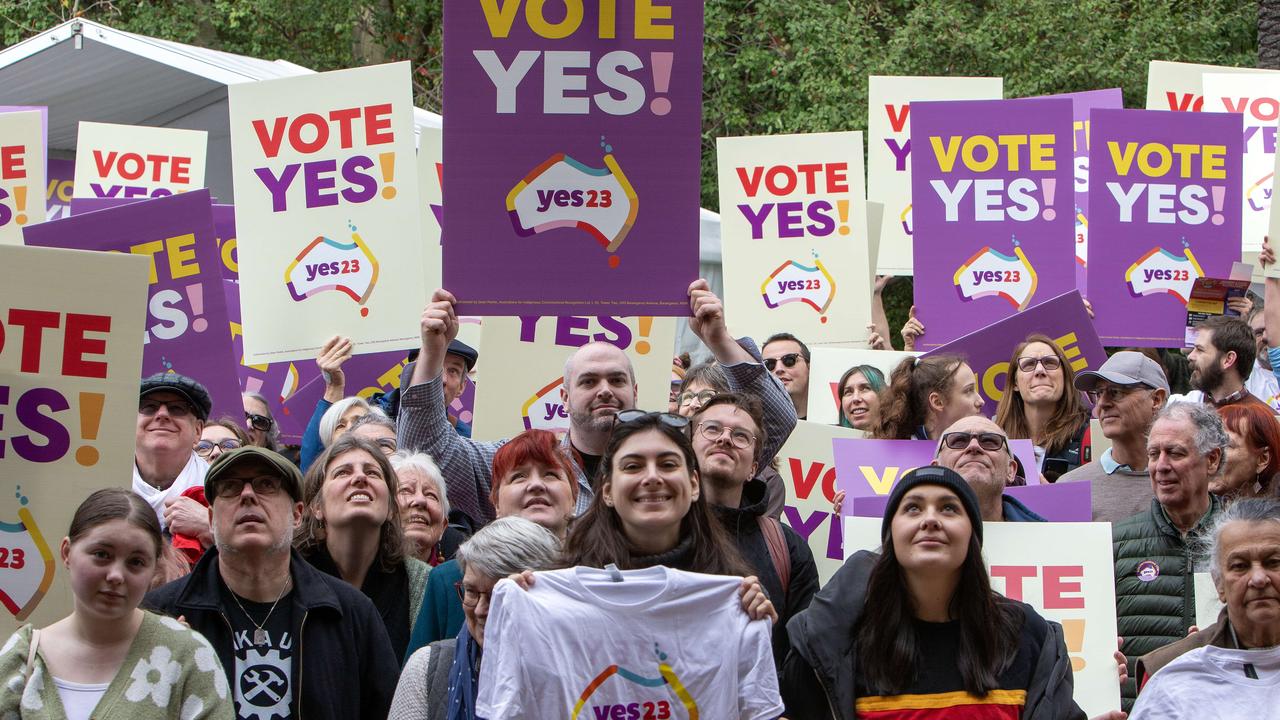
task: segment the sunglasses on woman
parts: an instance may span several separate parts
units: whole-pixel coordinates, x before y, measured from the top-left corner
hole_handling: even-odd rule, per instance
[[[782,355],[780,358],[770,358],[764,359],[763,363],[769,372],[773,372],[780,360],[785,368],[792,368],[804,356],[800,353],[790,353]]]
[[[251,428],[258,431],[265,432],[270,430],[273,424],[272,418],[266,416],[245,412],[245,418]]]
[[[1019,370],[1029,373],[1034,371],[1038,364],[1043,366],[1046,371],[1051,372],[1058,369],[1061,365],[1060,359],[1055,355],[1046,355],[1037,357],[1022,357],[1018,359],[1017,364]]]

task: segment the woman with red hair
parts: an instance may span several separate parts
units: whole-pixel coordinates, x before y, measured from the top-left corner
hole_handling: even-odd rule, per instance
[[[574,513],[578,487],[567,449],[550,431],[534,429],[521,433],[499,448],[493,459],[493,484],[489,496],[498,517],[519,516],[545,527],[563,543]],[[424,599],[410,640],[407,656],[428,643],[456,636],[465,619],[462,604],[454,585],[462,580],[462,572],[457,562],[451,560],[435,567],[428,578]]]
[[[1271,496],[1275,493],[1274,476],[1280,468],[1280,424],[1264,405],[1257,403],[1234,403],[1217,408],[1229,438],[1224,470],[1210,481],[1209,491],[1225,500]]]

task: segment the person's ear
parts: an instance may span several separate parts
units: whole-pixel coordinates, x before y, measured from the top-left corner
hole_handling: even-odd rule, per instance
[[[563,405],[567,408],[568,393],[566,384],[562,381],[560,389],[560,397]]]
[[[692,487],[690,497],[691,501],[696,501],[700,496],[700,480],[698,472],[695,471],[691,473],[691,483]]]
[[[60,557],[65,566],[69,567],[69,561],[70,547],[71,543],[69,537],[64,537],[60,545]]]
[[[302,522],[304,509],[304,504],[300,501],[293,503],[293,526],[295,530],[299,528]],[[316,516],[318,520],[323,520],[322,516],[317,512]]]
[[[940,412],[945,409],[946,404],[941,394],[936,391],[931,391],[928,397],[928,406],[936,412]]]
[[[612,488],[611,482],[607,481],[601,485],[600,493],[603,504],[607,507],[613,507]]]
[[[1225,451],[1221,448],[1214,448],[1205,456],[1208,463],[1208,473],[1210,477],[1217,475],[1223,461]]]
[[[1272,449],[1268,446],[1264,446],[1257,451],[1255,463],[1255,475],[1260,474],[1271,463],[1272,453]]]

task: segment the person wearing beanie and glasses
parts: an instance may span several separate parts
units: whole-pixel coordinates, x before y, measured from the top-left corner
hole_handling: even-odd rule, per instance
[[[204,491],[210,502],[215,546],[205,553],[190,574],[147,593],[143,606],[180,619],[209,640],[227,675],[238,718],[259,717],[327,719],[386,718],[401,668],[377,609],[363,593],[342,580],[311,567],[291,546],[303,512],[303,478],[295,465],[280,454],[253,445],[226,452],[215,461],[204,478]]]
[[[978,499],[963,477],[949,468],[928,465],[905,474],[891,492],[883,519],[880,553],[861,551],[850,557],[806,609],[787,623],[791,649],[781,673],[781,686],[788,717],[839,720],[868,716],[930,718],[968,717],[1018,717],[1024,720],[1082,719],[1086,716],[1072,700],[1073,682],[1070,662],[1061,627],[1040,617],[1029,605],[1005,598],[993,590],[982,556],[983,524]],[[1111,713],[1102,717],[1119,720],[1121,713]]]

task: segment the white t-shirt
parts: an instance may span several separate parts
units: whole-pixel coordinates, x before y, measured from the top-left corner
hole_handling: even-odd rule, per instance
[[[721,720],[772,720],[783,712],[771,650],[769,621],[750,621],[739,603],[740,578],[684,572],[658,566],[623,573],[623,582],[613,582],[606,571],[581,567],[538,573],[531,591],[524,591],[507,579],[497,583],[485,628],[484,661],[481,666],[477,715],[487,718],[561,720],[686,720],[695,706],[699,718]]]
[[[1280,410],[1280,382],[1278,382],[1275,374],[1271,369],[1262,367],[1256,359],[1254,366],[1245,386],[1248,391],[1270,406],[1274,410]]]
[[[1157,672],[1143,688],[1130,715],[1130,720],[1260,720],[1280,716],[1280,648],[1261,650],[1239,650],[1205,646],[1187,652]]]
[[[111,683],[77,683],[53,677],[53,681],[57,690],[67,720],[89,720],[92,713],[109,687]]]
[[[178,497],[190,487],[203,486],[205,474],[209,468],[209,463],[200,457],[193,451],[186,465],[172,484],[166,490],[159,490],[143,480],[135,463],[132,486],[133,492],[143,498],[155,511],[162,527],[165,527],[163,515],[166,501]]]

